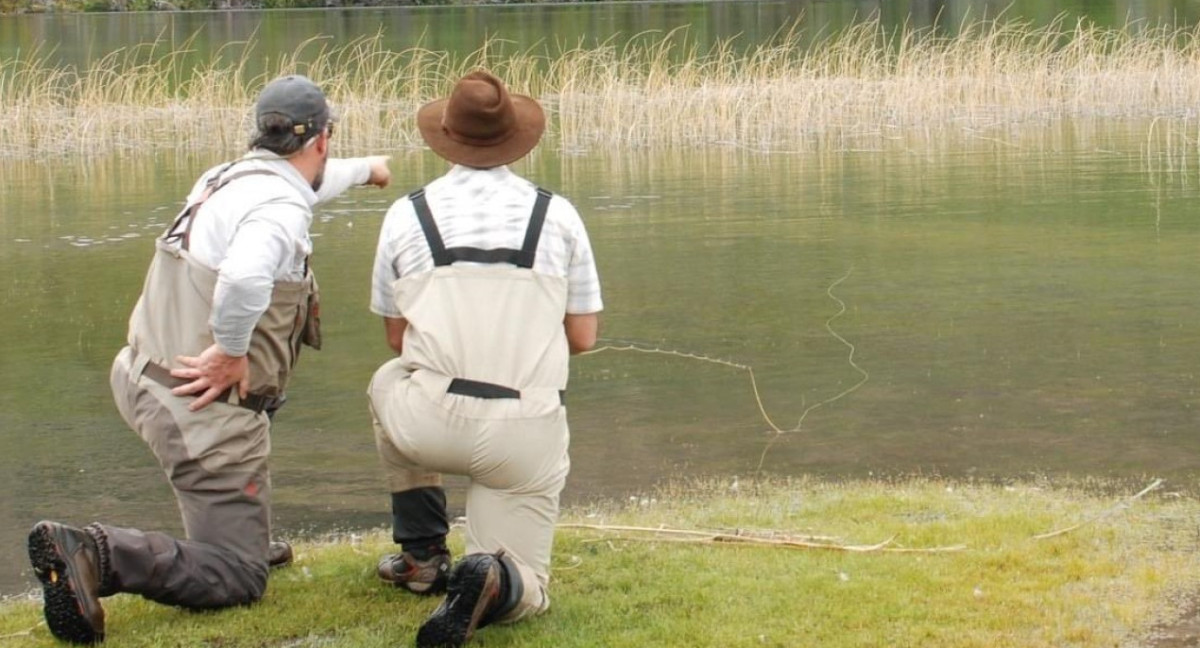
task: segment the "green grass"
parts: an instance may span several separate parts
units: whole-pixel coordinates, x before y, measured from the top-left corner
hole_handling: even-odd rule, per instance
[[[919,550],[966,545],[961,551],[863,552],[716,542],[679,542],[674,535],[561,528],[556,541],[551,610],[546,616],[516,626],[487,628],[476,637],[479,646],[805,646],[840,647],[889,646],[954,647],[1130,645],[1147,636],[1153,626],[1178,617],[1200,574],[1197,527],[1200,504],[1191,497],[1156,491],[1136,500],[1106,493],[1096,484],[1000,486],[920,480],[835,484],[801,479],[740,486],[735,493],[722,484],[679,484],[629,501],[567,511],[562,523],[706,530],[757,537],[801,536],[832,545],[869,545],[892,539],[885,549]],[[210,613],[189,613],[124,595],[107,600],[109,646],[410,646],[415,630],[437,603],[382,586],[373,575],[377,557],[391,549],[386,534],[375,531],[300,545],[296,565],[274,573],[267,597],[256,606]],[[36,601],[12,600],[0,607],[0,640],[6,646],[53,646]],[[1034,536],[1077,526],[1074,530],[1044,540]],[[458,531],[451,545],[462,548]]]

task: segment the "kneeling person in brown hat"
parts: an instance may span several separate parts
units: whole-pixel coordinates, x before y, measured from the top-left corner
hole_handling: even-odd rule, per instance
[[[418,128],[433,151],[454,164],[448,173],[392,205],[382,226],[374,267],[371,310],[384,318],[387,343],[400,355],[377,370],[368,389],[377,445],[392,495],[393,535],[402,552],[382,558],[378,575],[397,586],[419,594],[449,594],[418,632],[417,646],[462,646],[477,628],[495,622],[513,622],[547,610],[550,556],[561,491],[569,471],[568,430],[564,400],[570,355],[594,346],[602,304],[599,281],[588,236],[580,216],[570,202],[518,177],[506,165],[523,157],[538,143],[546,121],[540,105],[529,97],[509,94],[501,81],[485,71],[476,71],[459,80],[450,96],[419,109]],[[466,498],[466,556],[452,567],[445,541],[449,528],[441,474],[469,476]]]

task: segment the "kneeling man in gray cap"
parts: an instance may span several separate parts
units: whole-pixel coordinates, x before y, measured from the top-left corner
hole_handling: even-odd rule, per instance
[[[187,539],[96,523],[81,529],[50,521],[39,522],[29,534],[29,559],[44,589],[44,611],[49,629],[57,638],[78,643],[96,643],[105,636],[105,613],[99,599],[119,592],[136,593],[156,602],[193,609],[219,608],[258,601],[265,591],[269,566],[290,561],[290,546],[270,542],[270,481],[268,471],[270,415],[280,405],[303,342],[319,348],[315,282],[310,265],[312,206],[359,184],[386,186],[391,178],[386,157],[328,159],[334,124],[323,92],[303,76],[286,76],[268,83],[256,100],[257,133],[245,157],[210,169],[196,182],[180,215],[158,240],[142,291],[129,322],[128,343],[117,355],[111,371],[111,387],[120,414],[151,448],[174,488]]]

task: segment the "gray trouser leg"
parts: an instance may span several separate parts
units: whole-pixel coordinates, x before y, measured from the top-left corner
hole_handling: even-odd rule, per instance
[[[101,526],[111,555],[112,581],[117,591],[135,593],[161,603],[199,609],[226,607],[253,602],[260,599],[266,589],[270,487],[267,459],[269,452],[269,419],[263,414],[217,402],[195,413],[187,410],[188,399],[174,397],[167,388],[133,372],[136,360],[127,348],[116,359],[111,377],[115,400],[123,417],[151,448],[175,490],[187,539],[182,541],[161,533]]]
[[[232,551],[216,545],[172,538],[166,534],[99,525],[108,543],[114,591],[139,594],[155,602],[195,609],[209,609],[251,603],[260,599],[266,588],[267,565],[250,563]]]

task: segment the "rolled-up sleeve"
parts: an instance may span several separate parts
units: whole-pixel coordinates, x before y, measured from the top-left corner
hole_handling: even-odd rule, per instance
[[[569,314],[582,314],[597,313],[603,310],[600,280],[588,234],[578,213],[572,208],[567,220],[571,252],[567,273],[568,285],[568,295],[566,311]]]
[[[400,318],[402,314],[396,305],[393,293],[393,285],[400,277],[397,260],[401,225],[405,218],[414,219],[410,201],[401,198],[388,211],[382,223],[374,262],[371,288],[370,311],[384,317]]]

